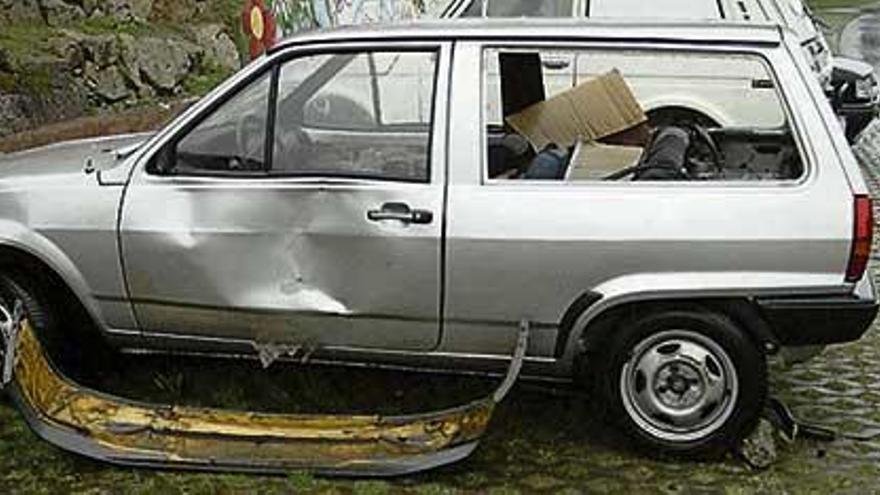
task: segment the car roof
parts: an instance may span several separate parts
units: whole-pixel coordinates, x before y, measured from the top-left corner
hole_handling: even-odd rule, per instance
[[[525,40],[598,39],[605,40],[691,42],[752,44],[779,44],[782,39],[782,30],[776,25],[759,25],[747,23],[732,23],[728,21],[693,21],[647,22],[643,20],[542,18],[512,18],[496,19],[474,18],[468,19],[421,20],[386,24],[366,24],[354,26],[344,26],[299,33],[278,43],[269,53],[275,52],[290,46],[326,42],[402,40],[447,41],[475,39],[512,38]]]

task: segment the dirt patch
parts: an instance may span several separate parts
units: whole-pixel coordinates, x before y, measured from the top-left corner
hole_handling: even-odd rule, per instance
[[[115,114],[84,117],[68,121],[44,126],[36,129],[25,131],[0,138],[0,153],[8,153],[37,147],[61,141],[120,134],[143,132],[155,130],[160,128],[185,109],[193,101],[185,101],[168,105],[156,106],[127,111]]]

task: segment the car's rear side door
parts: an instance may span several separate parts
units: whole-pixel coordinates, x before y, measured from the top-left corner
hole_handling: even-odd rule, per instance
[[[276,55],[275,64],[250,78],[179,128],[135,174],[126,192],[121,221],[121,243],[130,297],[142,332],[149,336],[210,340],[302,344],[315,346],[420,350],[434,348],[440,335],[441,240],[445,178],[446,86],[449,45],[408,42],[396,44],[328,46]]]

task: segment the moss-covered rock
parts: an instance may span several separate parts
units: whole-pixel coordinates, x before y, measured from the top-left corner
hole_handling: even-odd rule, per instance
[[[240,67],[237,27],[240,0],[0,0],[0,95],[5,96],[0,109],[0,135],[22,128],[89,113],[104,107],[129,107],[159,99],[202,95]],[[61,103],[63,108],[55,114],[47,102]],[[69,101],[58,101],[68,94]]]

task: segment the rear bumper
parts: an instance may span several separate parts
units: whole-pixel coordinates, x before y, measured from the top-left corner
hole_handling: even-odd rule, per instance
[[[867,332],[878,313],[878,304],[870,277],[866,276],[858,285],[852,294],[846,295],[760,299],[756,301],[782,346],[803,346],[837,344],[858,340]]]

